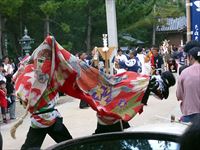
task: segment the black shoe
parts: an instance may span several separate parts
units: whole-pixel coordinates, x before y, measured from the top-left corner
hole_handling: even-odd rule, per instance
[[[81,100],[80,103],[79,108],[82,109],[88,108],[89,106],[85,101]]]
[[[86,106],[79,106],[80,109],[85,109],[89,107],[88,105]]]

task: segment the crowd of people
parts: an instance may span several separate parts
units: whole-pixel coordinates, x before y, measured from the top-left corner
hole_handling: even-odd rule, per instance
[[[180,121],[187,122],[193,122],[194,119],[200,116],[200,102],[199,104],[200,96],[200,77],[200,43],[196,41],[192,41],[187,43],[185,47],[173,48],[175,47],[168,48],[165,50],[161,47],[152,46],[151,48],[147,49],[139,47],[126,51],[124,51],[119,48],[117,54],[113,60],[114,70],[114,74],[119,74],[127,71],[131,71],[145,75],[151,76],[162,75],[163,71],[177,72],[179,75],[178,79],[177,92],[177,98],[181,103],[181,110],[183,115]],[[0,64],[0,103],[3,122],[7,123],[8,119],[16,119],[15,112],[15,103],[14,84],[12,80],[13,73],[16,71],[16,65],[10,61],[9,57],[5,57]],[[100,70],[105,71],[104,65],[104,61],[99,55],[98,62],[93,58],[96,54],[93,49],[91,56],[85,53],[81,53],[76,55],[80,60]],[[81,100],[79,105],[80,109],[90,107],[84,100]],[[34,136],[31,127],[28,135],[29,139],[24,142],[30,144],[30,140]],[[72,138],[66,129],[66,135],[69,135],[68,139]],[[40,146],[44,139],[42,136],[42,140],[35,139],[40,142]],[[99,123],[97,129],[102,128],[102,127]],[[45,130],[44,135],[50,132]],[[64,126],[61,122],[58,126]],[[129,126],[127,122],[123,122],[125,124]],[[165,84],[170,84],[168,79],[168,82]],[[43,131],[42,128],[39,132]],[[58,142],[61,140],[57,140]]]
[[[129,50],[122,50],[120,47],[117,51],[117,55],[113,58],[113,65],[113,73],[115,74],[119,74],[127,71],[131,71],[145,75],[151,76],[156,75],[161,75],[164,71],[177,72],[177,77],[181,73],[184,67],[185,69],[188,64],[187,53],[188,52],[184,51],[184,46],[175,47],[174,45],[170,46],[165,46],[163,43],[163,45],[159,47],[154,45],[150,48],[143,48],[139,46],[138,47],[132,48]],[[76,54],[76,57],[90,65],[97,68],[102,71],[105,72],[105,60],[98,54],[98,51],[95,52],[95,49],[93,49],[90,55],[84,52]],[[87,108],[90,106],[83,100],[81,100],[80,103],[79,108],[82,109]],[[94,55],[98,55],[98,59],[94,57],[97,57]]]
[[[9,118],[11,120],[17,119],[16,118],[15,111],[16,103],[16,99],[14,91],[14,84],[12,80],[13,73],[17,70],[16,65],[11,60],[8,56],[5,56],[0,63],[0,102],[1,112],[3,120],[3,123],[8,123]]]
[[[185,123],[192,122],[192,124],[186,131],[180,139],[180,149],[188,150],[189,149],[198,149],[199,145],[198,141],[200,138],[199,134],[200,110],[200,42],[196,41],[189,41],[184,47],[180,46],[179,48],[173,47],[169,48],[164,52],[163,47],[160,48],[153,46],[149,49],[145,49],[140,47],[138,47],[132,50],[127,51],[123,51],[118,48],[117,55],[114,60],[114,73],[117,74],[122,73],[126,71],[131,71],[146,75],[161,75],[163,71],[177,72],[177,77],[178,81],[176,94],[178,102],[180,100],[180,107],[182,114],[180,121]],[[87,58],[85,56],[85,61]]]
[[[140,73],[146,75],[159,75],[163,72],[167,70],[171,72],[177,72],[177,68],[181,66],[186,64],[186,56],[184,52],[182,47],[179,47],[179,50],[175,49],[169,48],[167,52],[163,52],[162,48],[157,47],[155,46],[150,47],[152,48],[147,49],[139,47],[137,47],[133,50],[129,50],[129,52],[124,52],[120,49],[118,49],[117,57],[115,59],[115,73],[121,73],[125,71],[132,71]]]
[[[131,71],[139,73],[145,75],[160,75],[163,71],[177,72],[180,67],[185,65],[187,62],[186,54],[183,50],[183,46],[179,46],[178,48],[174,46],[172,47],[168,47],[166,52],[165,53],[161,45],[161,47],[155,46],[150,47],[152,48],[143,48],[139,46],[138,47],[132,48],[129,50],[122,50],[120,47],[117,51],[117,55],[114,57],[111,65],[113,65],[114,71],[113,69],[114,74],[118,74],[127,71]],[[82,53],[77,53],[76,56],[80,59],[84,61],[89,65],[91,65],[97,67],[101,70],[105,72],[105,61],[99,54],[98,63],[96,66],[94,60],[95,50],[93,50],[91,54],[88,54],[84,52]]]

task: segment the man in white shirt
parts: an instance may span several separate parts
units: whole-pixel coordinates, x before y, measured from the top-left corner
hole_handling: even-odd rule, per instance
[[[137,56],[136,56],[139,60],[141,64],[141,70],[142,68],[141,74],[146,74],[145,60],[145,55],[143,53],[143,49],[140,47],[139,47],[135,50],[137,50]]]
[[[118,60],[123,62],[127,61],[127,59],[126,55],[123,54],[121,49],[118,49],[116,59],[118,59]]]
[[[10,63],[10,60],[8,56],[6,56],[5,58],[4,56],[3,62],[5,73],[5,75],[12,74],[13,74],[13,71],[14,69]]]
[[[5,83],[6,81],[6,79],[4,75],[4,66],[1,62],[0,67],[0,82],[2,79]]]

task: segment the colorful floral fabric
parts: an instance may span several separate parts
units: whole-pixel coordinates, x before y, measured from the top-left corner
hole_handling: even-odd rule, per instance
[[[102,72],[88,65],[70,53],[58,44],[52,36],[48,36],[42,44],[38,47],[24,64],[25,68],[16,73],[15,78],[16,76],[15,88],[17,97],[26,103],[30,104],[29,112],[32,114],[39,112],[53,101],[58,91],[65,93],[76,98],[83,99],[98,113],[98,117],[106,124],[110,124],[118,119],[122,119],[127,121],[134,117],[143,106],[141,101],[149,82],[149,77],[132,72],[126,72],[113,76],[109,76]],[[36,121],[43,125],[42,119],[36,119]],[[111,118],[113,119],[106,119]]]

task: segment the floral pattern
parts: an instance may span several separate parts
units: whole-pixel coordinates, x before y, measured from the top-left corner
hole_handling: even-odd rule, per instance
[[[77,58],[59,45],[52,36],[48,36],[44,41],[22,65],[26,68],[18,71],[15,76],[16,84],[15,83],[16,94],[18,98],[25,102],[30,104],[29,112],[33,114],[40,111],[48,106],[55,98],[58,92],[59,91],[80,99],[84,99],[97,113],[99,118],[105,122],[111,122],[107,118],[111,118],[112,122],[116,121],[118,119],[122,119],[126,121],[130,120],[143,106],[141,101],[149,82],[149,77],[132,72],[126,72],[113,76],[109,76],[90,66]],[[43,115],[35,118],[36,124],[44,125],[51,124],[51,118],[53,123],[54,121],[55,117],[47,117],[49,115]],[[55,105],[51,105],[53,109]],[[50,115],[54,116],[58,115]]]

